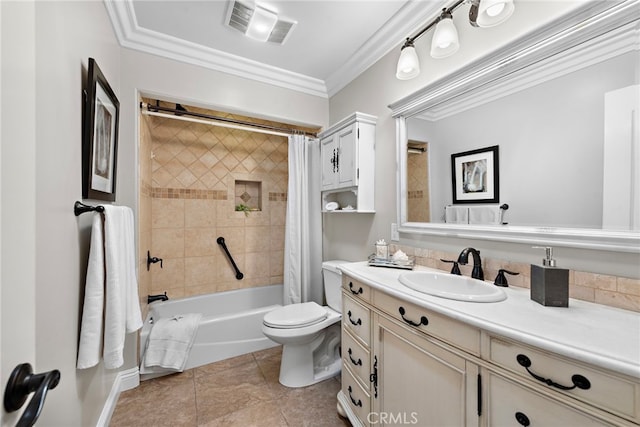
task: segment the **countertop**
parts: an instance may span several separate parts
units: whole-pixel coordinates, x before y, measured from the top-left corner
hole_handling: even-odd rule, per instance
[[[516,340],[554,353],[640,379],[640,314],[634,312],[578,300],[570,299],[568,308],[547,307],[530,300],[530,289],[514,287],[503,288],[508,296],[504,301],[492,303],[463,302],[431,296],[407,288],[398,281],[399,275],[408,271],[389,268],[371,267],[365,262],[341,264],[338,269],[375,289],[492,333]],[[445,272],[417,265],[414,270]]]

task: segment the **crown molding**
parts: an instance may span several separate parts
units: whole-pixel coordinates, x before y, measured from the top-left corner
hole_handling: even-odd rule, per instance
[[[139,26],[131,0],[103,0],[119,44],[123,47],[214,70],[308,94],[325,98],[332,96],[362,73],[392,49],[398,45],[398,40],[402,40],[439,10],[436,3],[411,0],[404,6],[338,70],[329,76],[325,81],[264,64],[144,28]]]
[[[404,6],[372,37],[347,61],[326,79],[329,97],[334,95],[374,64],[395,47],[399,50],[400,42],[417,31],[417,29],[439,13],[442,5],[437,2],[428,2],[412,0]]]
[[[214,70],[320,97],[328,97],[325,83],[319,79],[313,78],[244,58],[144,28],[138,25],[132,1],[105,0],[105,5],[119,43],[123,47]]]

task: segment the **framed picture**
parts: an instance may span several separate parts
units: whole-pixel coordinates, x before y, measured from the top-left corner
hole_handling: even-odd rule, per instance
[[[116,173],[119,115],[119,102],[112,89],[94,59],[89,57],[87,85],[83,121],[83,198],[111,201],[115,201],[116,191]]]
[[[451,155],[451,161],[453,192],[453,204],[472,203],[499,203],[499,166],[498,145],[454,154]]]

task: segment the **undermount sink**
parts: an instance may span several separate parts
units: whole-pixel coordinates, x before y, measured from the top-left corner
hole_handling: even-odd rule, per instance
[[[505,300],[507,296],[503,289],[492,284],[479,280],[468,277],[448,274],[423,271],[413,271],[404,273],[399,276],[399,281],[405,286],[416,291],[437,297],[455,300],[473,302],[497,302]]]

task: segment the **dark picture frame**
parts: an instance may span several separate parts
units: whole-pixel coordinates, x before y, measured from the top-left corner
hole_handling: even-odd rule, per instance
[[[83,145],[82,149],[83,191],[83,198],[110,201],[115,201],[116,193],[117,154],[120,104],[114,92],[94,59],[89,57],[87,82],[83,121]]]
[[[453,204],[476,203],[499,203],[499,149],[498,145],[457,153],[451,155],[452,184]]]

